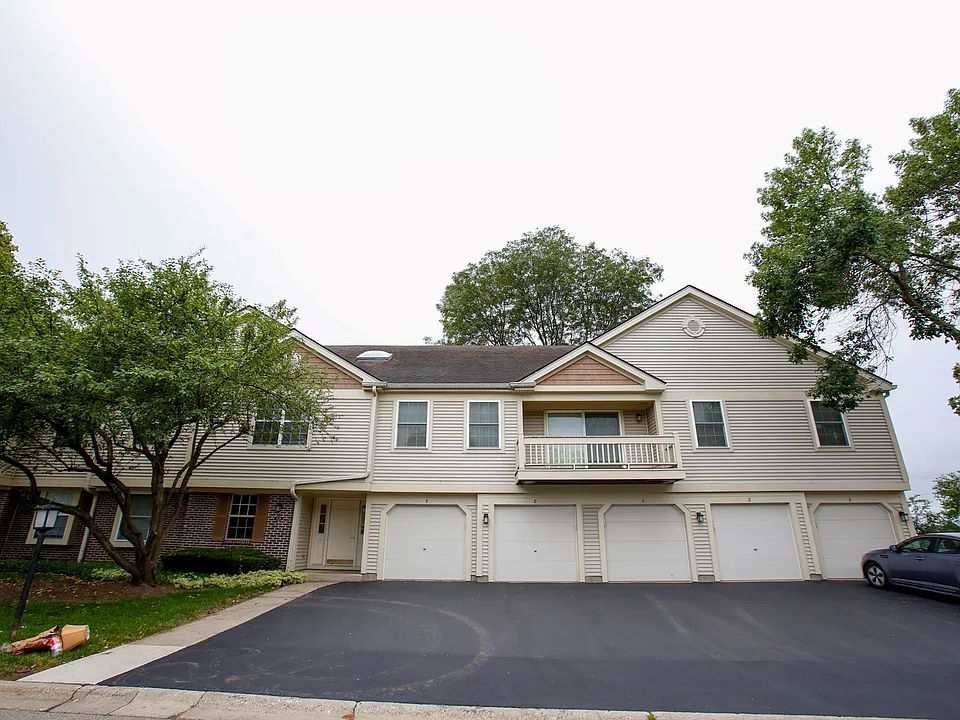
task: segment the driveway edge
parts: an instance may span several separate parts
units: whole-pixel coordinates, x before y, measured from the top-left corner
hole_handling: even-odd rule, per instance
[[[893,720],[889,718],[855,718],[848,716],[706,713],[658,711],[616,711],[510,708],[409,704],[304,698],[198,691],[53,683],[0,681],[0,709],[22,710],[51,714],[51,720],[63,713],[82,715],[189,720],[514,720]]]
[[[96,684],[203,641],[332,583],[328,582],[308,582],[284,586],[159,633],[26,676],[16,682],[27,683],[60,683],[72,685]]]

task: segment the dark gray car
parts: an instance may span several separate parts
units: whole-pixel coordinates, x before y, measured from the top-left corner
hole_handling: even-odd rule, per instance
[[[863,556],[861,563],[865,579],[873,587],[884,588],[891,584],[900,585],[956,595],[960,593],[960,533],[926,533],[885,549],[870,551]]]

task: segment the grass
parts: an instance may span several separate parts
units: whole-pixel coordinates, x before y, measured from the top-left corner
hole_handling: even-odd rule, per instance
[[[12,679],[132,641],[160,631],[172,628],[213,611],[258,594],[270,588],[207,588],[142,598],[129,598],[108,602],[93,603],[73,602],[28,602],[18,638],[27,638],[58,624],[90,625],[91,637],[87,644],[54,658],[49,652],[31,653],[16,656],[0,653],[0,679]],[[5,640],[16,606],[15,601],[0,601],[0,630]]]

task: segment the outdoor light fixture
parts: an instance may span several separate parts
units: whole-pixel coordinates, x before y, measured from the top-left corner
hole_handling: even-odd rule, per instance
[[[54,529],[61,513],[54,505],[43,505],[36,508],[35,514],[34,527],[38,534],[38,541],[49,532]]]
[[[489,514],[485,511],[482,516],[482,524],[485,526],[489,525]]]
[[[705,514],[699,511],[695,513],[695,519],[698,524],[701,524],[705,522]]]
[[[12,644],[20,627],[30,589],[39,559],[43,543],[47,534],[55,528],[60,515],[60,512],[56,506],[48,504],[36,506],[33,526],[35,531],[36,541],[35,550],[24,583],[9,634],[8,643]],[[7,651],[9,645],[4,645],[3,649]]]
[[[898,512],[899,518],[902,522],[907,522],[909,519],[909,514],[902,510]]]

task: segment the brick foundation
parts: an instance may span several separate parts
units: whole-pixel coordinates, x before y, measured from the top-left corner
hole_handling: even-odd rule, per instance
[[[168,533],[163,546],[164,551],[192,547],[227,547],[234,546],[255,547],[286,562],[295,500],[288,494],[270,494],[265,538],[261,543],[242,540],[213,541],[212,536],[213,524],[218,498],[218,493],[196,492],[188,495],[185,509],[180,519]],[[29,557],[35,547],[25,542],[33,516],[33,505],[20,493],[14,491],[0,491],[0,557]],[[77,560],[84,531],[83,523],[74,520],[67,545],[44,544],[43,557],[61,559]],[[94,514],[95,523],[107,536],[112,532],[117,506],[115,500],[106,493],[99,493]],[[83,559],[91,561],[110,560],[100,544],[91,534]],[[93,496],[83,492],[81,501],[88,510]],[[117,548],[125,555],[132,554],[130,548]]]

